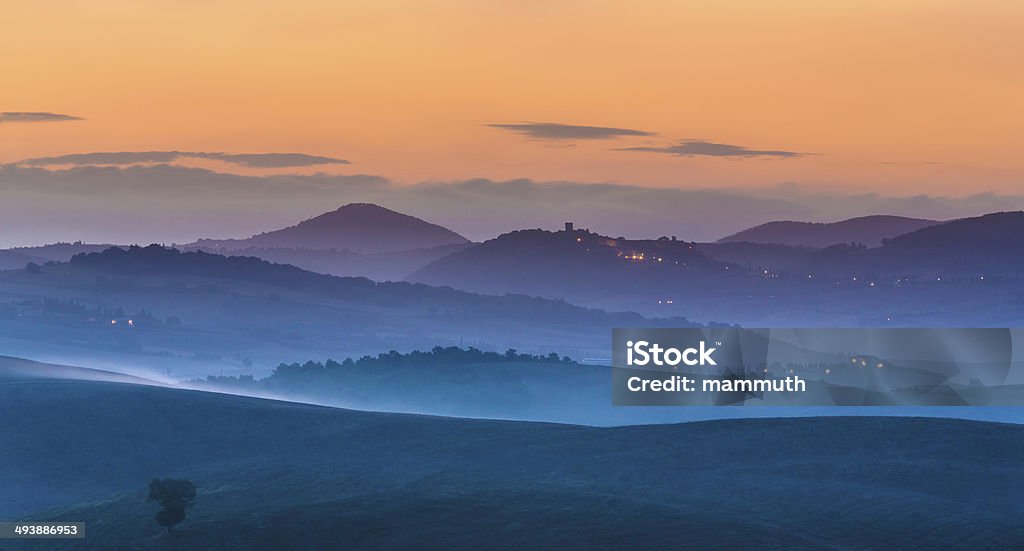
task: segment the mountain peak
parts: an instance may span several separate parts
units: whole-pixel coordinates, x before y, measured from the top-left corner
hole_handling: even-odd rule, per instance
[[[300,222],[296,225],[255,235],[247,239],[219,241],[204,240],[198,243],[202,246],[240,248],[284,248],[330,250],[346,250],[370,253],[405,251],[448,245],[469,243],[466,238],[444,227],[371,203],[352,203],[341,206],[337,209]]]

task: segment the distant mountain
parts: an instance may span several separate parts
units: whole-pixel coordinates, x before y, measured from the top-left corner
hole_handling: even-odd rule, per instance
[[[855,218],[832,223],[822,223],[787,221],[771,222],[750,228],[720,239],[717,243],[746,242],[822,248],[837,244],[860,243],[869,247],[881,246],[883,240],[942,223],[938,221],[886,215],[874,215]]]
[[[965,218],[935,225],[894,237],[885,243],[896,248],[940,248],[952,250],[959,249],[966,251],[981,249],[1019,249],[1024,247],[1024,211],[990,213],[979,217]]]
[[[892,278],[942,278],[965,277],[976,279],[984,275],[994,278],[1019,280],[1024,271],[1024,211],[995,213],[938,224],[884,240],[882,247],[866,248],[838,245],[815,252],[809,269],[821,274],[841,274],[849,272],[852,265],[865,274],[869,273],[881,280]]]
[[[884,241],[884,245],[871,248],[861,244],[839,244],[818,248],[741,242],[706,244],[678,241],[613,239],[584,231],[547,232],[539,230],[513,232],[437,260],[410,276],[407,280],[489,294],[518,293],[560,299],[588,307],[635,311],[646,316],[674,315],[706,323],[714,321],[751,326],[864,326],[977,324],[1014,327],[1024,319],[1024,213],[999,213],[939,224]]]
[[[921,277],[964,276],[977,277],[987,273],[990,277],[1017,278],[1024,272],[1024,211],[995,213],[936,224],[891,238],[881,239],[881,246],[872,248],[844,243],[819,249],[771,244],[744,242],[698,244],[698,250],[714,258],[739,264],[756,270],[767,269],[770,273],[809,274],[825,275],[836,278],[853,277],[859,274],[861,278],[874,280],[879,283],[888,279],[908,281]]]
[[[246,239],[230,239],[224,240],[202,239],[193,244],[194,247],[212,249],[235,250],[254,248],[282,248],[328,250],[344,250],[367,253],[393,252],[469,243],[466,238],[441,226],[375,205],[364,203],[354,203],[286,228],[259,234]]]
[[[468,249],[443,257],[411,275],[409,281],[491,294],[520,293],[570,301],[596,307],[616,309],[627,307],[654,314],[650,307],[666,307],[682,302],[696,293],[707,294],[740,277],[743,270],[711,258],[700,252],[695,243],[667,239],[651,240],[614,239],[584,230],[558,231],[522,230],[505,234]],[[665,315],[673,308],[661,308],[658,315]]]

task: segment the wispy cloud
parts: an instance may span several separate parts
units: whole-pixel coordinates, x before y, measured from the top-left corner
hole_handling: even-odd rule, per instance
[[[63,114],[44,112],[0,112],[0,123],[11,123],[54,122],[71,121],[84,120],[79,117]]]
[[[337,158],[296,153],[235,154],[215,153],[206,153],[198,156],[255,168],[276,168],[297,167],[330,164],[351,164],[349,161]]]
[[[805,153],[781,150],[766,150],[752,149],[741,146],[696,140],[682,141],[674,145],[661,147],[649,146],[644,146],[621,148],[616,149],[620,151],[635,151],[660,153],[686,157],[694,157],[698,156],[711,157],[738,158],[765,157],[790,158],[806,155]]]
[[[97,152],[35,158],[23,160],[17,164],[35,166],[74,165],[127,165],[153,163],[170,163],[183,159],[211,159],[252,168],[289,168],[333,164],[351,164],[346,160],[337,158],[296,153],[276,153],[236,154],[216,152],[159,151],[127,152]]]
[[[654,136],[654,133],[632,129],[579,125],[571,125],[555,123],[546,123],[524,122],[525,123],[489,124],[487,126],[526,136],[533,139],[550,140],[603,140],[634,136]]]

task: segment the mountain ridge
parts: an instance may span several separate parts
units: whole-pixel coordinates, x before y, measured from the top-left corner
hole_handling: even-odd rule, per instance
[[[284,228],[261,233],[242,239],[199,239],[187,247],[234,249],[259,248],[285,248],[327,250],[346,250],[363,253],[401,252],[447,245],[471,243],[468,239],[442,226],[371,203],[351,203]]]
[[[831,222],[774,221],[752,227],[719,239],[716,243],[748,242],[822,248],[842,243],[861,243],[869,247],[881,246],[883,240],[931,226],[941,224],[941,221],[890,215],[869,215]]]

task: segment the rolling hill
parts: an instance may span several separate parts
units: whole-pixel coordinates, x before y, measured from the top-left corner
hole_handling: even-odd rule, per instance
[[[0,381],[16,381],[29,379],[95,381],[127,383],[149,385],[159,385],[159,382],[118,372],[83,367],[51,364],[7,356],[0,356]]]
[[[880,246],[883,240],[938,224],[938,221],[887,215],[871,215],[830,223],[783,221],[765,223],[719,239],[717,243],[749,242],[822,248],[838,244],[860,243],[870,247]]]
[[[185,253],[155,246],[118,249],[74,257],[71,262],[44,266],[39,274],[21,270],[0,273],[0,344],[8,354],[66,363],[86,363],[90,365],[128,365],[171,377],[188,378],[212,374],[265,373],[284,361],[354,357],[394,350],[430,349],[434,346],[462,345],[501,351],[511,348],[526,352],[554,352],[579,358],[607,355],[607,339],[612,327],[641,325],[688,326],[693,324],[679,317],[654,320],[630,313],[609,313],[557,301],[521,296],[489,296],[411,283],[377,283],[364,278],[344,278],[315,273],[250,257],[228,257],[200,252]]]
[[[696,249],[696,244],[668,239],[650,240],[614,239],[584,230],[560,231],[523,230],[508,233],[465,250],[443,257],[409,276],[408,281],[490,294],[519,293],[569,301],[607,309],[616,309],[626,305],[651,313],[650,305],[660,299],[665,305],[688,299],[698,288],[705,294],[743,277],[742,270],[710,258]]]
[[[30,262],[38,264],[44,264],[48,262],[65,262],[77,254],[102,251],[115,245],[87,244],[77,243],[59,243],[30,247],[21,247],[0,250],[0,270],[15,269],[22,269]]]
[[[246,239],[228,239],[224,240],[202,239],[190,246],[194,247],[220,251],[264,248],[283,249],[345,250],[362,253],[383,253],[404,251],[470,243],[467,239],[446,228],[372,204],[364,203],[353,203],[286,228],[255,235]]]
[[[606,429],[564,425],[443,418],[348,411],[219,394],[115,383],[26,381],[0,383],[0,415],[8,429],[0,432],[0,479],[7,497],[0,501],[0,516],[12,519],[85,521],[86,540],[47,540],[46,549],[269,549],[540,548],[581,549],[614,548],[842,549],[861,548],[944,549],[1009,549],[1024,539],[1024,516],[1018,504],[1024,488],[1024,427],[953,420],[904,418],[759,419]],[[193,479],[199,490],[195,507],[170,537],[152,520],[156,507],[144,500],[146,483],[155,476]]]
[[[1004,249],[1016,250],[1024,247],[1024,211],[992,213],[977,217],[965,218],[931,226],[896,236],[886,242],[890,245],[904,250],[911,249],[941,249],[965,251],[982,249],[990,251]]]
[[[411,275],[407,280],[485,293],[519,293],[565,300],[585,306],[615,310],[632,310],[649,317],[676,315],[705,323],[722,322],[756,327],[931,326],[1017,326],[1024,318],[1024,213],[999,213],[938,224],[889,239],[874,247],[845,243],[819,248],[745,242],[700,244],[668,239],[648,240],[613,239],[582,230],[552,232],[529,230],[509,233],[438,260]]]
[[[860,249],[853,247],[835,246],[815,253],[814,269],[821,273],[842,273],[844,266],[855,265],[867,266],[880,278],[924,279],[949,281],[963,279],[976,281],[985,276],[990,281],[996,279],[1017,281],[1024,272],[1024,211],[993,213],[977,217],[965,218],[931,226],[885,240],[882,247]]]

